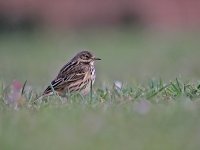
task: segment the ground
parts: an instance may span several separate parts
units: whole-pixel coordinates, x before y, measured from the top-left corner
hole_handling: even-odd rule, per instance
[[[103,29],[99,30],[75,31],[59,33],[51,32],[17,33],[2,33],[0,37],[0,81],[1,85],[0,92],[0,142],[1,148],[5,150],[10,149],[79,149],[106,149],[115,150],[119,149],[154,150],[167,149],[182,150],[186,149],[195,150],[200,148],[199,140],[200,134],[200,121],[199,116],[200,112],[199,99],[200,88],[199,83],[200,70],[199,67],[199,57],[200,51],[199,32],[189,32],[163,33],[150,31],[115,29]],[[92,99],[88,96],[73,95],[67,99],[61,99],[56,96],[49,97],[46,103],[40,101],[33,103],[36,94],[40,94],[54,77],[58,71],[78,50],[83,48],[91,50],[97,56],[103,59],[96,64],[97,70],[97,80],[94,86]],[[18,98],[16,103],[8,100],[13,98],[7,97],[15,95],[6,90],[18,83],[22,85],[26,81],[25,90],[22,96]]]

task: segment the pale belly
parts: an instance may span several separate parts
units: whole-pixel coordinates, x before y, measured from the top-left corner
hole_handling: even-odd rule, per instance
[[[91,65],[91,74],[92,86],[94,84],[96,76],[96,74],[95,70],[94,65]],[[91,83],[87,84],[87,86],[83,89],[81,90],[81,94],[84,95],[90,94],[89,93],[91,88]]]

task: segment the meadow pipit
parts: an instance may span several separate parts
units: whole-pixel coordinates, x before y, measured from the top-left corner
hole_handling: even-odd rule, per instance
[[[78,53],[77,53],[74,58],[71,59],[67,64],[62,67],[57,76],[46,89],[43,93],[43,96],[49,95],[53,94],[54,91],[58,93],[58,95],[63,96],[65,96],[66,93],[79,92],[83,95],[84,95],[88,94],[90,90],[90,86],[94,83],[96,75],[95,70],[94,62],[97,60],[102,60],[99,58],[97,58],[92,54],[88,51],[82,51]]]

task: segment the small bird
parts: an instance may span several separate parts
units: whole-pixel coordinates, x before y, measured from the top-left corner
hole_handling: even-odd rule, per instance
[[[54,91],[58,93],[59,96],[64,96],[67,94],[65,93],[79,92],[83,95],[87,95],[90,91],[90,85],[91,87],[94,82],[96,77],[94,62],[97,60],[101,60],[101,59],[94,56],[91,52],[87,51],[82,51],[78,53],[77,53],[67,64],[62,67],[57,76],[46,89],[43,93],[43,96],[53,95]]]

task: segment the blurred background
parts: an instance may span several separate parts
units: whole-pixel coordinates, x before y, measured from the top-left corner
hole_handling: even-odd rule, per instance
[[[200,146],[199,141],[200,137],[199,102],[199,87],[193,89],[191,84],[187,87],[192,89],[182,93],[178,81],[187,85],[187,82],[196,83],[200,78],[200,0],[54,0],[0,0],[0,87],[11,84],[11,90],[9,99],[23,105],[24,99],[20,94],[19,86],[27,80],[27,89],[32,92],[41,93],[55,76],[62,66],[66,63],[78,52],[83,49],[88,49],[103,60],[96,63],[97,71],[97,80],[93,88],[99,88],[111,86],[116,79],[132,87],[116,97],[109,90],[105,93],[97,95],[96,101],[83,99],[72,102],[76,97],[64,104],[52,98],[52,102],[39,105],[31,104],[35,97],[28,99],[27,106],[22,107],[19,111],[14,111],[6,107],[3,101],[6,90],[0,88],[0,149],[8,150],[13,149],[27,150],[44,149],[52,150],[59,149],[98,150],[107,149],[112,150],[131,149],[142,150],[146,149],[151,150],[198,150]],[[168,91],[172,96],[158,94],[156,100],[146,99],[148,92],[153,95],[160,90],[162,83],[168,83],[178,77],[177,81],[172,88],[175,92]],[[190,93],[198,96],[192,100]],[[149,79],[155,79],[155,83]]]
[[[75,54],[82,49],[89,49],[103,60],[97,64],[97,73],[98,83],[102,84],[107,81],[121,80],[133,82],[147,80],[154,77],[160,77],[164,79],[173,79],[178,76],[185,78],[199,78],[200,74],[199,63],[200,31],[200,1],[194,0],[101,0],[86,0],[82,1],[68,0],[59,0],[55,1],[43,0],[8,0],[4,1],[0,1],[0,79],[7,82],[16,79],[22,81],[28,80],[34,86],[44,87],[51,80],[52,80],[60,68]]]
[[[102,0],[104,1],[92,0],[77,1],[69,0],[61,0],[49,2],[48,0],[9,0],[5,1],[0,1],[0,20],[1,30],[15,30],[19,29],[24,30],[31,30],[37,27],[40,27],[57,29],[82,28],[109,26],[124,25],[135,25],[158,28],[191,27],[198,27],[200,24],[200,2],[196,0],[161,0],[163,1],[155,0]]]

